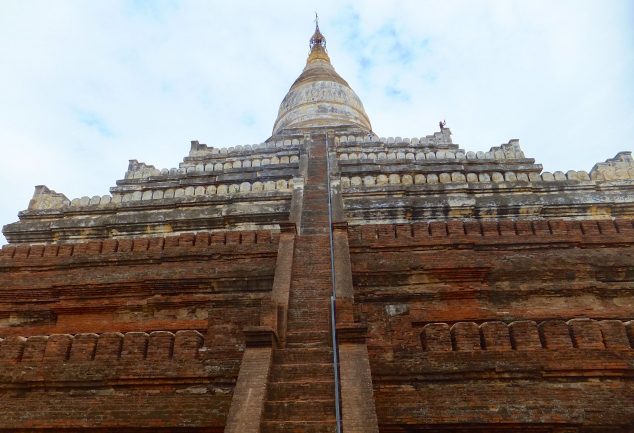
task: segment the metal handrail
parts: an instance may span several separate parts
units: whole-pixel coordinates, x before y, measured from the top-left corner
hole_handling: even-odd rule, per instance
[[[325,136],[326,152],[327,174],[328,215],[330,250],[331,272],[332,295],[330,299],[330,306],[332,327],[331,332],[333,351],[333,357],[335,405],[335,409],[337,433],[342,433],[343,429],[341,411],[341,400],[340,381],[339,360],[336,325],[336,280],[334,250],[334,242],[332,224],[332,209],[331,186],[331,176],[328,134],[326,132]]]

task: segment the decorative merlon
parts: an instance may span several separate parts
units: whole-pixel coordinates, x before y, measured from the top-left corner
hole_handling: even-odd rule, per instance
[[[55,192],[44,185],[37,185],[35,188],[34,194],[29,203],[28,210],[43,210],[61,208],[61,207],[70,205],[70,200],[63,194]]]
[[[595,164],[590,173],[590,177],[594,180],[611,180],[634,179],[634,159],[633,159],[630,151],[624,151],[619,153],[613,158],[608,159],[604,162]]]
[[[511,139],[508,143],[502,144],[498,146],[491,147],[489,151],[485,153],[492,155],[491,156],[495,159],[503,159],[516,158],[520,159],[525,157],[519,143],[519,139]]]
[[[137,173],[139,175],[135,177],[141,177],[146,178],[152,176],[157,176],[161,174],[161,170],[156,169],[153,165],[149,165],[143,162],[140,162],[135,159],[129,160],[128,168],[125,174],[125,179],[134,178]]]

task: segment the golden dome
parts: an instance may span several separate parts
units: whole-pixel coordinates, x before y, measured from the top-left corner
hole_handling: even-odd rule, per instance
[[[355,126],[371,132],[371,124],[361,101],[345,80],[337,73],[331,64],[326,49],[326,41],[317,24],[315,32],[310,40],[310,52],[304,70],[291,87],[280,105],[278,115],[273,128],[273,135],[277,135],[288,129],[331,126]]]

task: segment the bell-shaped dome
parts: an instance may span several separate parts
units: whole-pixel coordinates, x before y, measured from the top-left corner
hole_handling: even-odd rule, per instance
[[[293,84],[281,103],[276,121],[273,128],[273,135],[277,135],[289,129],[300,128],[332,126],[355,126],[371,132],[371,124],[361,101],[345,80],[341,78],[330,63],[330,59],[326,51],[326,41],[317,24],[315,32],[310,40],[310,53],[305,67],[302,73]]]

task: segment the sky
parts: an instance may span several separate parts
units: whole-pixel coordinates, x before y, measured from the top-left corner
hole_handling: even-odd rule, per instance
[[[318,2],[298,1],[124,0],[0,0],[0,226],[17,220],[17,213],[27,207],[35,185],[43,184],[71,198],[104,194],[123,177],[130,158],[163,168],[176,167],[189,150],[191,139],[217,147],[259,143],[269,138],[281,100],[305,64],[316,6],[333,65],[361,98],[377,136],[421,137],[435,132],[442,118],[452,130],[454,142],[467,150],[485,150],[517,137],[526,155],[536,159],[547,171],[590,170],[594,164],[634,146],[634,2],[627,0],[528,0],[366,1],[324,0]]]

